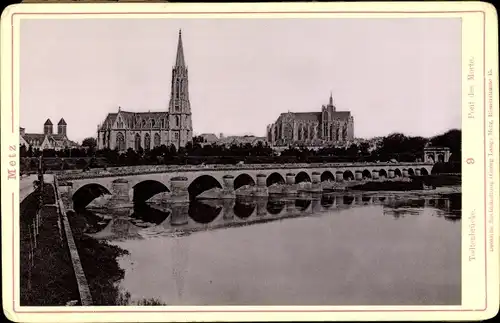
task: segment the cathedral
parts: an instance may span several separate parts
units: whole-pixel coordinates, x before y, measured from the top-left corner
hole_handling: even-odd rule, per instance
[[[353,117],[349,111],[337,111],[333,103],[332,95],[330,93],[329,103],[322,106],[321,112],[295,112],[282,113],[278,118],[275,123],[267,126],[267,139],[271,146],[287,146],[291,145],[320,146],[343,144],[354,139],[354,121]]]
[[[129,112],[122,110],[120,106],[117,113],[109,113],[106,118],[98,128],[98,138],[97,136],[98,149],[105,149],[103,148],[116,149],[122,152],[130,148],[136,151],[142,148],[146,150],[163,145],[168,146],[173,144],[176,148],[183,147],[192,140],[192,128],[191,111],[189,99],[188,84],[188,71],[184,57],[181,31],[179,31],[176,59],[175,65],[172,69],[172,76],[170,96],[168,111],[150,112]]]

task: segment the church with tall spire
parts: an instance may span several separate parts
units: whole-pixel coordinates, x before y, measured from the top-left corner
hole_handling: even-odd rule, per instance
[[[327,105],[323,105],[320,112],[292,112],[282,113],[275,122],[267,126],[267,141],[274,147],[295,145],[298,146],[314,146],[341,145],[345,144],[354,139],[354,118],[349,111],[338,111],[333,101],[332,93],[330,93],[329,101]]]
[[[122,152],[131,148],[136,151],[141,149],[148,150],[163,145],[168,146],[173,145],[177,148],[186,146],[192,139],[192,124],[188,85],[188,69],[185,61],[182,37],[182,31],[179,29],[175,64],[172,69],[170,96],[167,107],[164,111],[146,112],[131,112],[119,107],[117,113],[109,113],[97,129],[98,134],[97,139],[98,149],[108,148]]]

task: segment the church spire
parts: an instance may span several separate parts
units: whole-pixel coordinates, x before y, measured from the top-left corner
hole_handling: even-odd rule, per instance
[[[333,102],[332,91],[330,91],[329,106],[333,106]]]
[[[183,51],[182,36],[181,30],[179,30],[178,45],[177,50],[176,63],[176,67],[185,67],[184,55]]]

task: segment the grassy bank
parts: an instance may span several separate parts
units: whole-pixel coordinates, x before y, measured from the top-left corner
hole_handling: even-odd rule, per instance
[[[33,253],[33,258],[30,257],[30,251],[35,242],[30,237],[31,225],[39,208],[39,200],[40,192],[36,191],[26,197],[20,205],[20,296],[21,306],[61,306],[72,300],[79,300],[79,293],[68,249],[61,235],[64,240],[64,232],[59,230],[58,221],[58,211],[55,205],[45,205],[41,211],[42,222],[39,228],[39,233]],[[50,184],[45,184],[43,191],[44,204],[55,204],[54,187]]]
[[[76,246],[77,246],[82,266],[86,276],[89,287],[93,300],[93,305],[122,305],[120,299],[120,293],[117,287],[117,283],[124,277],[124,272],[118,265],[117,258],[128,252],[118,247],[109,244],[105,241],[99,241],[84,234],[87,227],[87,221],[84,215],[73,212],[68,212],[67,216],[71,226]]]

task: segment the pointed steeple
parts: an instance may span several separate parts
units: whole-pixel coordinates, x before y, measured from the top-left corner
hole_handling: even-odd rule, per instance
[[[185,63],[183,50],[182,35],[181,30],[179,30],[178,45],[177,49],[176,62],[176,67],[185,67]]]
[[[332,106],[333,106],[333,102],[332,91],[330,92],[329,105]]]

